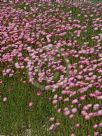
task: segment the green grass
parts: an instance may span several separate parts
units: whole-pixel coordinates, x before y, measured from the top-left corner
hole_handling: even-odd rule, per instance
[[[15,134],[20,133],[27,129],[29,125],[29,123],[32,129],[32,134],[35,133],[34,135],[36,134],[39,136],[44,136],[45,134],[49,136],[49,134],[47,130],[46,130],[48,126],[48,119],[51,115],[52,117],[53,110],[50,104],[48,104],[48,100],[46,96],[46,94],[42,97],[40,98],[35,95],[36,91],[31,85],[29,85],[23,84],[16,79],[10,78],[11,79],[6,78],[5,80],[4,78],[4,82],[0,87],[1,96],[0,101],[0,110],[1,108],[0,115],[0,132],[1,132],[7,135],[9,134],[13,136]],[[31,100],[33,102],[33,106],[30,108],[29,109],[28,104]],[[7,102],[4,102],[2,101],[3,97],[7,97]],[[42,126],[47,126],[46,129]]]

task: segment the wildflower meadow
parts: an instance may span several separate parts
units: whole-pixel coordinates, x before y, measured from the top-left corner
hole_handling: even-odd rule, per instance
[[[102,136],[102,2],[94,1],[84,1],[44,0],[9,0],[5,1],[0,1],[0,136]]]

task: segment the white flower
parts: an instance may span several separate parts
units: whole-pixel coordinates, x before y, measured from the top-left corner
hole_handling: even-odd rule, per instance
[[[55,127],[55,125],[53,124],[49,127],[49,131],[52,131]]]
[[[3,100],[3,102],[6,102],[7,101],[7,97],[4,97]]]
[[[48,120],[50,121],[54,121],[54,119],[56,118],[52,117]]]

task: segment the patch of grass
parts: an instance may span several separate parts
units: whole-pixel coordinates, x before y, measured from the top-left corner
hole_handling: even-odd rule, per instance
[[[45,133],[49,136],[49,132],[47,131],[48,125],[48,119],[50,115],[54,112],[50,104],[48,104],[48,100],[46,96],[46,94],[42,97],[37,97],[36,94],[36,89],[32,86],[24,84],[23,84],[16,79],[12,78],[6,78],[4,81],[4,82],[0,87],[1,96],[0,101],[0,110],[1,108],[0,115],[0,132],[1,132],[6,135],[10,135],[14,136],[14,135],[19,133],[19,134],[28,128],[29,126],[30,125],[32,133],[37,133],[37,136],[45,136]],[[29,102],[33,102],[33,106],[31,108],[27,105],[29,105]],[[5,102],[3,102],[3,98],[6,97],[7,97],[7,101]],[[45,124],[46,128],[42,126],[44,126]]]

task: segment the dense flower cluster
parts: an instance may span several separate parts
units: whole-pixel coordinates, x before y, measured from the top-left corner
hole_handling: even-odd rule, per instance
[[[101,18],[102,5],[101,3],[96,5],[71,4],[64,8],[63,9],[63,5],[53,5],[50,3],[45,6],[39,3],[38,5],[31,1],[27,1],[29,2],[14,4],[10,3],[6,5],[6,4],[0,8],[0,64],[3,76],[7,76],[11,77],[20,74],[22,82],[27,82],[33,84],[36,82],[40,85],[44,86],[44,89],[40,88],[41,91],[38,91],[37,95],[40,96],[45,91],[52,91],[53,97],[50,97],[49,100],[55,108],[58,113],[62,113],[69,118],[74,118],[76,114],[80,114],[85,120],[89,120],[98,117],[102,117],[102,103],[101,105],[102,97],[102,34],[102,16]],[[95,136],[99,135],[99,132],[96,131],[98,127],[102,127],[102,122],[97,123],[92,126],[95,130]],[[80,124],[79,123],[75,124],[75,128],[80,128]],[[56,126],[52,125],[49,129],[52,130]],[[30,108],[33,104],[29,103]],[[61,124],[58,122],[57,126]],[[53,118],[49,119],[52,120]],[[6,99],[3,100],[6,101]]]

